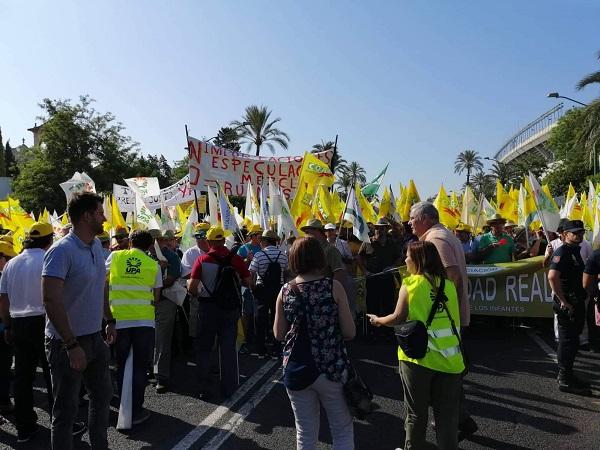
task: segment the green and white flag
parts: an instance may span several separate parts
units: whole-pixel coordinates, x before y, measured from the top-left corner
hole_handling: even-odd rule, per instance
[[[558,226],[560,219],[560,214],[554,203],[542,189],[536,177],[529,171],[529,181],[533,192],[530,192],[533,196],[538,214],[538,216],[546,232],[551,231],[555,232]]]
[[[353,227],[353,233],[360,241],[370,244],[369,229],[363,215],[355,194],[354,189],[352,189],[348,196],[345,214],[344,215],[344,219],[350,222]]]
[[[370,182],[364,185],[361,191],[364,196],[372,196],[376,194],[380,186],[382,180],[387,170],[389,162],[384,169]]]

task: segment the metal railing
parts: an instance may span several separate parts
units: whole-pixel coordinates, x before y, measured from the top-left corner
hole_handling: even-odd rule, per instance
[[[501,160],[515,149],[519,147],[533,136],[537,135],[558,121],[564,113],[563,109],[564,105],[562,102],[554,107],[531,122],[510,138],[496,154],[494,158],[496,159]]]

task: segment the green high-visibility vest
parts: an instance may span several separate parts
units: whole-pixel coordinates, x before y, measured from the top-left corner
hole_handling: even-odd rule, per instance
[[[438,309],[428,329],[428,349],[425,357],[418,359],[408,358],[399,346],[398,355],[399,360],[414,363],[437,371],[456,374],[462,373],[465,368],[457,336],[453,333],[448,315],[444,309]],[[412,275],[401,280],[408,292],[408,298],[409,312],[407,320],[419,320],[426,324],[438,286],[433,288],[429,281],[422,275]],[[446,305],[455,324],[460,324],[459,307],[455,285],[446,278],[444,291],[448,299]]]
[[[132,326],[145,323],[149,324],[153,322],[155,317],[154,307],[152,303],[154,299],[154,285],[159,268],[157,262],[138,249],[116,251],[112,253],[109,275],[109,301],[112,314],[118,325],[128,321]]]

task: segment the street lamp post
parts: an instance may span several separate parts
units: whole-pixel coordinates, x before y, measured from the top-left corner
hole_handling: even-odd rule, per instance
[[[557,92],[550,92],[552,93],[548,93],[547,96],[549,98],[557,98],[555,99],[561,98],[566,99],[573,102],[583,106],[589,106],[586,104],[568,97],[559,95],[559,93]]]

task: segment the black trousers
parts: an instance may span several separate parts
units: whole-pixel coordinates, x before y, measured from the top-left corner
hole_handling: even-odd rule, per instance
[[[0,334],[0,403],[5,404],[9,403],[10,399],[11,368],[13,359],[13,348],[7,344],[4,338],[3,331]]]
[[[386,274],[366,278],[366,300],[367,312],[381,317],[389,314],[393,312],[396,304],[394,275],[390,274]],[[374,327],[370,326],[371,333],[380,334],[391,334],[391,331],[385,327]]]
[[[33,385],[38,365],[41,365],[45,381],[50,411],[53,405],[52,387],[49,367],[46,357],[44,343],[45,316],[40,315],[28,317],[20,317],[12,319],[15,359],[15,377],[14,386],[16,427],[18,431],[27,432],[34,427],[37,421],[37,415],[33,408]]]
[[[567,376],[572,373],[573,366],[576,355],[579,348],[579,336],[582,332],[586,316],[586,311],[585,302],[581,301],[574,305],[574,311],[571,316],[567,310],[562,310],[554,309],[557,313],[558,329],[558,341],[557,354],[559,373]]]
[[[266,349],[265,344],[269,329],[272,329],[275,315],[275,308],[278,291],[273,295],[272,293],[256,292],[254,296],[255,308],[254,319],[255,317],[255,345],[258,353],[265,353]]]

